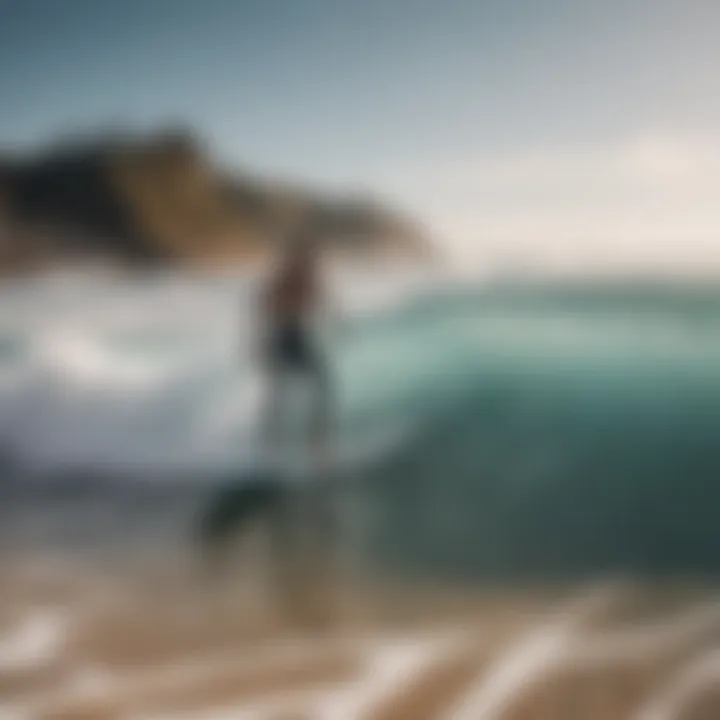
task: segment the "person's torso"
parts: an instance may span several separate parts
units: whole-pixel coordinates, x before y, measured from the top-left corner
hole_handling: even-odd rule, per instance
[[[290,268],[281,273],[272,284],[270,288],[269,306],[272,321],[279,326],[296,326],[300,327],[307,323],[315,308],[316,294],[316,278],[311,270],[304,268]]]

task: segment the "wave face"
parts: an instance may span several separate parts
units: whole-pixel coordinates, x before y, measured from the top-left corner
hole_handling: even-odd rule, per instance
[[[339,394],[338,442],[344,470],[363,502],[366,552],[403,571],[480,578],[498,575],[549,575],[605,571],[707,571],[720,565],[720,525],[717,521],[720,468],[720,293],[694,288],[596,286],[572,287],[499,287],[462,285],[416,272],[338,276],[338,295],[348,317],[331,339]],[[260,394],[251,359],[251,304],[256,280],[250,276],[208,279],[177,277],[116,282],[55,278],[0,290],[0,444],[22,485],[32,481],[92,477],[91,486],[112,477],[129,493],[143,479],[144,492],[180,493],[178,479],[202,489],[219,479],[240,475],[254,459],[254,431]],[[189,510],[196,496],[191,492],[184,507]]]
[[[238,467],[250,459],[259,400],[258,374],[252,363],[253,326],[251,313],[257,278],[249,276],[207,279],[174,277],[109,283],[75,278],[50,278],[32,285],[7,286],[0,290],[0,448],[24,468],[37,473],[79,471],[114,471],[133,474],[191,472],[211,474]],[[336,344],[342,402],[347,388],[349,397],[340,419],[353,416],[356,392],[354,374],[366,372],[352,357],[346,362],[344,346],[356,345],[355,335],[379,313],[403,304],[430,280],[416,273],[384,279],[377,271],[370,277],[346,274],[337,277],[340,304],[348,315]]]

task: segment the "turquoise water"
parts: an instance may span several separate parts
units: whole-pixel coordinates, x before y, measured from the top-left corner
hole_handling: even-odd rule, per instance
[[[378,513],[375,553],[398,571],[477,579],[492,577],[548,577],[605,572],[662,573],[715,572],[720,566],[720,444],[720,336],[718,332],[720,296],[710,290],[623,292],[612,287],[601,290],[534,289],[509,294],[478,293],[444,301],[442,308],[427,308],[432,320],[415,317],[427,353],[408,351],[393,391],[402,394],[417,372],[424,377],[402,401],[410,403],[422,427],[414,439],[378,468],[373,490]],[[402,346],[402,337],[391,332],[392,341]]]
[[[349,454],[339,475],[347,477],[364,514],[362,543],[369,562],[390,573],[472,581],[625,572],[658,574],[716,572],[720,566],[720,292],[712,288],[598,285],[556,287],[435,287],[432,292],[410,294],[383,310],[352,318],[336,336],[331,352],[339,391],[338,433],[344,449],[367,445],[363,453]],[[21,488],[25,464],[69,479],[83,478],[83,492],[97,495],[91,511],[70,499],[23,503],[24,512],[65,512],[76,529],[84,523],[108,532],[109,523],[89,523],[93,513],[142,526],[149,534],[193,513],[201,497],[215,482],[241,476],[252,441],[252,372],[237,353],[236,286],[177,289],[172,305],[159,290],[149,299],[118,300],[59,314],[53,321],[0,331],[0,364],[16,373],[4,378],[0,438],[16,457]]]

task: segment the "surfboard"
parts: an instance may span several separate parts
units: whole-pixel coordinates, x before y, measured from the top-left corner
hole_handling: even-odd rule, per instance
[[[198,529],[198,540],[204,548],[216,547],[225,543],[231,538],[243,533],[246,528],[257,520],[269,516],[278,508],[284,497],[286,486],[280,475],[271,471],[256,470],[245,476],[236,478],[227,482],[214,491],[200,514]]]

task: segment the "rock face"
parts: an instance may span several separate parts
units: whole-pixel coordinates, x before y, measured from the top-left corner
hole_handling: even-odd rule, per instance
[[[59,262],[88,261],[144,267],[169,264],[208,264],[245,261],[267,252],[275,238],[299,225],[309,227],[342,252],[383,254],[415,257],[429,253],[430,246],[416,225],[372,201],[350,198],[325,198],[297,188],[265,183],[253,178],[232,176],[215,168],[201,144],[187,132],[169,131],[146,137],[114,136],[61,145],[37,156],[0,159],[0,270],[6,272],[43,267]]]

